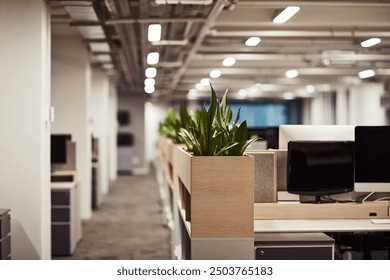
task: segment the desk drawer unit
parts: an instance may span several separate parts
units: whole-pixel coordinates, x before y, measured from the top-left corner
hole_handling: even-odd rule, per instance
[[[10,225],[10,216],[9,209],[0,209],[0,260],[12,259],[11,258],[11,244]]]
[[[78,212],[76,192],[76,186],[72,188],[52,189],[51,194],[51,234],[52,256],[59,256],[72,255],[76,248],[78,240],[78,217],[77,219]]]
[[[258,260],[330,260],[334,259],[334,240],[328,236],[322,233],[259,233],[255,235],[255,259]]]

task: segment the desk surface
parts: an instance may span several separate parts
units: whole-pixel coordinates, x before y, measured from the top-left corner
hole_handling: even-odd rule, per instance
[[[71,182],[52,182],[51,185],[51,189],[57,190],[70,189],[75,188],[79,182],[79,180]]]
[[[348,220],[340,219],[336,219],[330,220],[323,219],[319,220],[254,220],[254,233],[268,233],[272,232],[276,233],[299,232],[342,232],[365,231],[390,231],[390,224],[373,224],[370,219],[352,219]]]

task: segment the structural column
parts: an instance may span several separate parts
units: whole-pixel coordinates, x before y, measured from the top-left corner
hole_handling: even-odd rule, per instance
[[[12,259],[51,259],[50,204],[50,123],[49,117],[50,105],[50,16],[45,1],[41,0],[1,0],[0,5],[0,34],[1,38],[0,51],[0,129],[1,133],[0,148],[0,208],[11,208],[11,249]]]

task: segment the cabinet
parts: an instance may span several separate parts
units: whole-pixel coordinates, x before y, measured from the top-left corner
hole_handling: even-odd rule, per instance
[[[0,209],[0,260],[10,260],[11,258],[11,243],[10,224],[10,210],[8,209]]]
[[[323,233],[255,233],[255,259],[258,260],[330,260],[334,259],[334,239]]]
[[[79,190],[77,182],[66,183],[52,183],[51,188],[51,213],[52,219],[51,223],[52,241],[52,255],[72,255],[76,249],[77,245],[81,238],[81,222],[79,210]]]

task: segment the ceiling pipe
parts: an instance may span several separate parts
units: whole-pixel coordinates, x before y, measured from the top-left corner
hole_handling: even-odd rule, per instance
[[[246,1],[240,0],[238,3],[239,6],[269,6],[273,7],[278,6],[278,7],[289,6],[312,7],[326,6],[331,7],[388,7],[388,3],[380,0],[376,1],[359,2],[357,1],[353,2],[351,1],[347,2],[343,1],[340,2],[336,1]]]
[[[163,40],[151,42],[152,45],[155,46],[183,46],[188,45],[189,41],[186,39],[182,40]]]
[[[155,22],[164,23],[187,22],[204,22],[208,19],[204,18],[145,18],[141,19],[127,18],[120,18],[116,19],[113,19],[107,20],[103,23],[106,25],[115,25],[124,24],[145,23],[157,23]]]
[[[208,5],[212,4],[213,0],[155,0],[155,3],[158,5],[175,5],[179,4],[184,5]]]
[[[106,36],[95,11],[93,5],[94,0],[84,1],[58,1],[50,0],[46,2],[52,6],[58,7],[61,6],[66,12],[69,17],[70,21],[69,26],[76,26],[84,40],[84,41],[89,47],[92,53],[104,51],[108,53],[107,56],[106,62],[112,63],[112,59],[110,46],[108,45]],[[96,45],[96,41],[100,41],[98,45]],[[100,59],[103,56],[99,56]]]
[[[248,31],[244,30],[238,31],[219,31],[215,29],[209,31],[208,35],[215,37],[248,37],[252,36],[269,37],[320,37],[324,38],[329,37],[341,37],[353,38],[362,37],[379,37],[383,38],[386,37],[390,37],[390,31],[363,31],[355,30],[347,31],[325,30],[309,31],[311,30],[302,30],[298,31],[294,30],[283,30],[261,31]]]
[[[130,47],[130,42],[135,42],[135,32],[132,26],[124,26],[120,25],[115,27],[116,31],[119,36],[119,39],[123,46],[124,47],[120,49],[119,53],[122,61],[126,61],[126,63],[121,63],[124,71],[124,77],[129,86],[134,89],[140,87],[139,66],[137,59],[138,55],[136,51],[136,48]],[[108,11],[113,19],[117,19],[121,16],[116,3],[119,1],[113,0],[105,0],[104,2]],[[128,5],[127,1],[120,1],[119,4],[122,11],[124,5]],[[130,11],[131,10],[126,9],[129,15]]]
[[[169,88],[169,92],[173,92],[180,80],[180,79],[185,73],[188,66],[191,62],[196,54],[198,50],[201,46],[204,39],[208,34],[210,29],[214,24],[219,15],[227,3],[227,0],[218,0],[212,9],[207,19],[207,20],[202,27],[198,35],[194,44],[188,54],[183,64],[173,77],[172,82]]]

